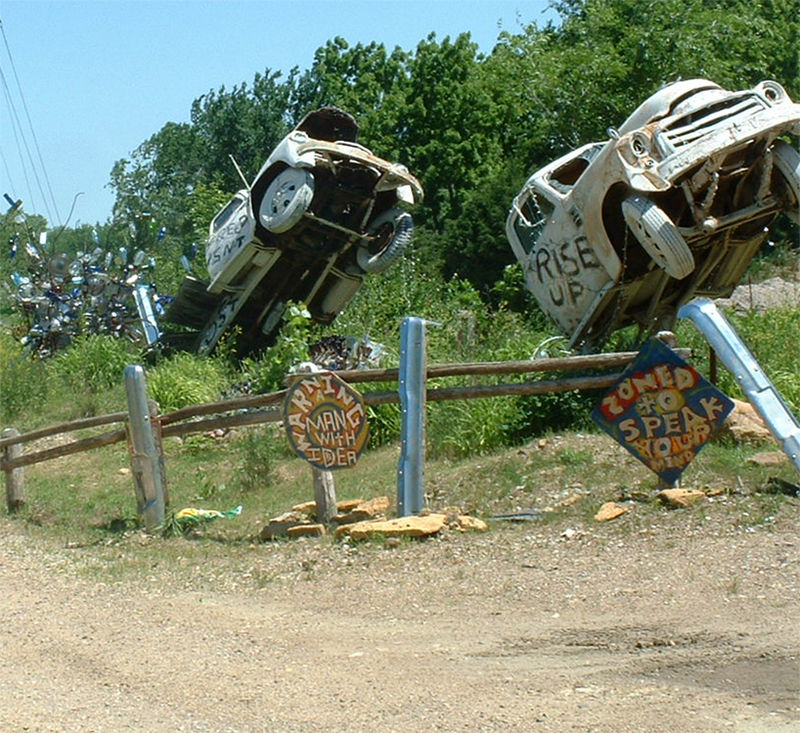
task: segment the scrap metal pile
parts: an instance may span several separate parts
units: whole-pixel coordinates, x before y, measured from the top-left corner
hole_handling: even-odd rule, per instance
[[[157,296],[150,280],[155,261],[140,250],[131,255],[125,247],[111,253],[98,246],[93,252],[79,252],[73,257],[62,254],[47,254],[42,246],[29,242],[23,247],[27,257],[26,273],[15,272],[10,276],[14,286],[14,299],[25,320],[25,330],[20,340],[35,357],[45,358],[68,346],[79,336],[91,334],[108,334],[145,347],[155,343],[159,335],[154,312],[162,309],[165,299]],[[16,245],[12,245],[12,259],[18,256]]]

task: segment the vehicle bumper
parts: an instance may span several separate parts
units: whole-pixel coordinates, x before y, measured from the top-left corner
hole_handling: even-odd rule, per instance
[[[709,159],[721,153],[731,152],[761,138],[773,139],[782,134],[788,133],[800,135],[800,104],[788,104],[783,106],[764,110],[742,119],[737,119],[733,124],[723,125],[705,135],[699,140],[672,152],[659,162],[651,158],[644,158],[635,165],[630,164],[617,152],[631,188],[642,191],[665,191],[680,181],[685,174]],[[662,136],[656,130],[655,135],[661,146],[665,147]],[[622,137],[617,145],[618,151],[625,141]]]

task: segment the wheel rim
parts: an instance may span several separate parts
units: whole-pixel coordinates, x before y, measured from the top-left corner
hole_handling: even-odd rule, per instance
[[[283,232],[287,230],[300,220],[310,204],[313,194],[313,179],[310,173],[304,169],[287,168],[276,175],[267,187],[259,207],[259,217],[264,227],[273,232]]]
[[[286,211],[290,206],[297,191],[298,187],[297,183],[291,179],[286,181],[282,181],[269,199],[269,210],[272,216],[277,216]]]

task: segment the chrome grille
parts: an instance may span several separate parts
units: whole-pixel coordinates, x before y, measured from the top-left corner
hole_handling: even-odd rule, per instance
[[[766,105],[762,99],[755,95],[748,95],[734,98],[693,111],[686,115],[669,120],[661,130],[662,135],[673,149],[679,149],[723,127],[729,127],[765,109]]]

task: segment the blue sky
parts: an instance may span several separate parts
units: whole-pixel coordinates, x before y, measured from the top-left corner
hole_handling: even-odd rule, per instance
[[[546,0],[263,0],[85,0],[78,2],[43,0],[0,0],[0,18],[8,48],[0,37],[0,85],[0,193],[23,199],[26,212],[43,214],[55,224],[66,221],[75,200],[70,226],[103,222],[110,216],[113,196],[107,186],[112,166],[169,121],[186,122],[192,101],[211,89],[252,81],[254,74],[266,70],[288,72],[292,67],[309,68],[315,50],[337,35],[353,44],[373,41],[412,50],[433,31],[439,40],[468,31],[482,52],[489,53],[501,31],[519,32],[521,25],[534,22],[541,26],[554,18]],[[15,133],[15,112],[25,137]],[[0,199],[0,213],[5,213],[5,203]]]

